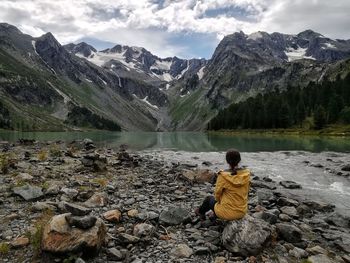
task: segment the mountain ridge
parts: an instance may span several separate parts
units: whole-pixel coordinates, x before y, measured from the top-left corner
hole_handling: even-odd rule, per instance
[[[0,98],[8,111],[14,113],[12,117],[16,123],[26,120],[29,114],[29,122],[33,122],[30,116],[41,119],[38,129],[51,126],[63,129],[76,129],[68,119],[79,108],[84,108],[91,113],[116,123],[124,130],[203,130],[219,110],[249,97],[275,89],[282,90],[289,86],[306,86],[311,82],[319,82],[349,69],[346,59],[350,57],[350,41],[330,39],[311,30],[306,30],[296,35],[274,33],[258,32],[248,35],[242,32],[237,32],[227,36],[219,43],[211,59],[181,59],[176,57],[160,58],[143,48],[119,45],[99,51],[87,43],[61,45],[50,32],[37,38],[21,33],[17,28],[8,24],[0,24],[0,50],[4,60],[0,62],[1,85]],[[48,109],[41,110],[42,118],[37,111],[43,98],[39,93],[44,91]],[[16,69],[16,65],[20,68],[26,68],[27,76],[23,76],[23,72]],[[22,109],[26,113],[21,116],[18,109]],[[9,88],[16,82],[17,88]],[[6,60],[13,61],[6,64]]]

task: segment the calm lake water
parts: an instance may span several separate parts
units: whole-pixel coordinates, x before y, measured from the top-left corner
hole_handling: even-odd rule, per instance
[[[170,150],[181,151],[202,152],[225,151],[230,148],[235,148],[243,152],[272,151],[290,151],[297,150],[315,152],[329,151],[342,152],[350,152],[350,139],[346,137],[327,137],[279,135],[254,135],[246,134],[234,135],[212,134],[197,132],[110,132],[102,131],[80,132],[22,132],[0,131],[0,140],[15,141],[21,138],[34,139],[41,141],[53,141],[57,140],[70,141],[77,139],[91,138],[97,145],[113,148],[117,148],[122,144],[126,144],[130,150]]]

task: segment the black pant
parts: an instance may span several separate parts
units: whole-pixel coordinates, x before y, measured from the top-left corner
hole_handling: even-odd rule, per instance
[[[216,202],[214,197],[212,196],[207,196],[204,200],[202,204],[199,209],[199,213],[204,216],[206,213],[207,212],[211,210],[215,213],[214,209]]]

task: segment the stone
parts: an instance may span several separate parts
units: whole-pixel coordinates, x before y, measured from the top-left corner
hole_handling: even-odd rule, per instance
[[[214,263],[225,263],[226,262],[226,258],[224,257],[216,257],[214,261]]]
[[[94,216],[82,216],[84,217],[78,216],[74,216],[70,214],[67,214],[65,218],[70,226],[73,227],[73,226],[82,229],[88,229],[94,226],[97,220],[98,219]]]
[[[337,213],[333,213],[331,214],[325,218],[325,221],[329,224],[340,227],[346,228],[350,228],[350,218],[347,217],[339,214]]]
[[[29,181],[33,179],[33,176],[29,175],[31,174],[25,173],[19,173],[17,177],[20,179],[25,181]]]
[[[34,212],[51,211],[55,211],[56,209],[57,208],[53,205],[45,202],[37,202],[32,205],[31,210]]]
[[[291,217],[285,214],[280,214],[279,217],[280,220],[284,222],[289,222],[293,219]]]
[[[91,213],[92,209],[87,208],[76,204],[65,202],[63,204],[64,209],[68,212],[75,216],[83,216],[87,215]]]
[[[104,207],[107,203],[107,195],[104,193],[95,193],[95,194],[88,199],[88,200],[83,203],[84,206],[90,208],[100,207]]]
[[[124,257],[120,250],[119,250],[115,248],[111,248],[107,250],[107,253],[108,259],[117,261],[125,259],[124,258]]]
[[[136,219],[137,218],[141,220],[154,220],[159,218],[159,215],[157,213],[150,211],[148,212],[143,212],[136,215]]]
[[[28,185],[23,185],[25,186],[15,187],[13,188],[13,192],[18,195],[22,197],[24,200],[29,201],[35,200],[40,198],[44,196],[43,192],[41,187]]]
[[[296,247],[295,247],[289,251],[289,255],[296,258],[300,259],[303,258],[307,258],[308,256],[308,252],[300,248]]]
[[[127,244],[131,244],[136,243],[140,241],[140,238],[132,235],[130,235],[126,233],[120,233],[117,238],[120,243]]]
[[[255,218],[261,219],[271,224],[273,224],[277,223],[278,217],[274,214],[267,211],[262,211],[260,212],[254,213],[253,216]]]
[[[307,259],[309,263],[331,263],[335,262],[328,257],[328,256],[321,254],[317,255],[314,255],[307,258],[309,259]]]
[[[277,232],[280,238],[288,242],[292,243],[296,243],[301,242],[302,234],[301,230],[295,226],[291,224],[287,223],[277,223],[276,226]]]
[[[194,247],[194,254],[199,255],[203,255],[210,254],[210,249],[207,247]]]
[[[18,248],[26,246],[29,244],[29,238],[21,236],[21,237],[16,238],[15,240],[10,243],[11,247],[16,248]]]
[[[118,210],[114,209],[116,210],[111,210],[104,213],[103,216],[106,220],[112,222],[116,223],[120,222],[122,215],[122,213]]]
[[[299,202],[293,199],[282,197],[277,200],[277,205],[280,206],[293,206],[297,207],[299,204]]]
[[[74,199],[78,194],[79,193],[78,190],[70,188],[67,188],[65,187],[61,189],[61,192],[67,196],[71,199]]]
[[[283,206],[285,207],[281,207],[280,209],[282,213],[292,217],[298,217],[298,213],[296,208],[293,206]]]
[[[134,209],[132,209],[127,212],[128,217],[133,218],[137,216],[138,214],[138,210]]]
[[[350,172],[350,164],[346,164],[348,165],[344,165],[341,169],[343,171],[345,171]]]
[[[180,258],[189,258],[193,254],[193,250],[185,244],[179,244],[172,249],[170,253],[173,257]]]
[[[264,201],[270,201],[274,200],[274,196],[272,191],[264,189],[259,189],[256,191],[256,195],[258,198],[258,202],[259,204],[263,204]]]
[[[279,184],[285,188],[290,189],[300,189],[302,188],[301,185],[293,181],[280,181],[280,183]]]
[[[86,167],[92,167],[94,171],[98,172],[105,171],[107,168],[107,159],[106,157],[102,157],[98,154],[93,153],[95,154],[90,154],[84,155],[82,159],[81,160],[82,165]]]
[[[159,221],[161,224],[168,225],[178,225],[182,223],[184,223],[190,220],[190,214],[188,210],[182,207],[168,207],[168,208],[162,211],[159,217]]]
[[[133,235],[141,238],[142,237],[148,237],[153,235],[155,231],[155,227],[152,225],[145,223],[142,223],[135,225],[133,231]]]
[[[229,251],[234,253],[245,257],[252,255],[256,255],[262,251],[266,244],[270,241],[271,235],[271,225],[262,220],[254,218],[248,215],[245,216],[245,217],[239,220],[234,220],[228,223],[224,229],[222,234],[222,238],[223,246]]]
[[[319,201],[305,201],[302,203],[310,208],[310,209],[322,212],[330,212],[334,211],[335,206],[331,204],[326,203]]]
[[[183,174],[183,177],[187,180],[191,182],[202,183],[208,182],[209,183],[213,181],[213,179],[216,175],[215,173],[209,170],[205,169],[199,169],[195,170],[191,170],[187,171]]]
[[[43,233],[41,245],[43,251],[54,253],[62,253],[81,252],[85,254],[93,254],[98,251],[101,247],[105,239],[106,235],[106,228],[102,220],[97,219],[95,225],[87,230],[83,230],[78,228],[72,228],[68,223],[66,219],[67,214],[61,214],[53,217],[44,228]]]
[[[327,250],[326,250],[323,248],[317,245],[316,246],[309,248],[306,249],[307,252],[312,255],[323,254],[327,254]]]

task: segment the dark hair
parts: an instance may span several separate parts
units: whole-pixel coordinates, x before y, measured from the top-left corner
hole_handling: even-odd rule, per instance
[[[227,163],[231,166],[232,169],[237,166],[240,161],[241,161],[241,157],[239,152],[235,149],[231,149],[226,152],[226,159]]]

